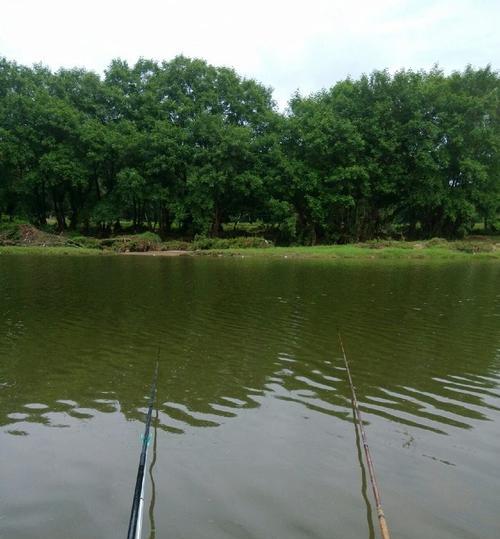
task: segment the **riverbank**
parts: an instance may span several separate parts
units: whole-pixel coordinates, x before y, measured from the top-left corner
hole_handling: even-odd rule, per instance
[[[213,238],[199,237],[190,242],[181,240],[162,241],[158,235],[150,232],[139,234],[119,235],[101,239],[94,237],[52,233],[40,230],[28,224],[3,223],[0,227],[0,254],[75,255],[97,256],[104,255],[162,256],[182,256],[189,255],[242,257],[292,258],[347,259],[439,259],[500,259],[500,236],[470,236],[464,240],[450,241],[439,238],[422,241],[373,240],[368,242],[344,245],[330,245],[278,247],[262,237]]]
[[[384,259],[405,259],[410,260],[433,259],[487,259],[500,260],[500,242],[490,250],[485,244],[481,249],[471,243],[467,249],[467,242],[462,242],[458,249],[452,242],[437,246],[429,245],[424,242],[392,242],[386,247],[381,241],[381,245],[373,246],[366,246],[366,244],[335,245],[290,247],[271,247],[263,249],[236,249],[200,251],[196,253],[201,255],[222,256],[257,257],[295,259],[361,259],[365,260]]]
[[[463,240],[459,242],[446,242],[442,239],[438,244],[433,240],[426,242],[374,242],[367,244],[277,247],[210,249],[169,249],[162,246],[144,251],[119,251],[108,248],[91,248],[79,246],[61,246],[20,245],[0,246],[0,255],[40,255],[47,256],[54,255],[77,256],[140,256],[167,257],[190,256],[267,258],[294,259],[349,259],[372,260],[388,259],[417,260],[485,259],[500,260],[500,241],[484,240],[480,242],[469,240]]]

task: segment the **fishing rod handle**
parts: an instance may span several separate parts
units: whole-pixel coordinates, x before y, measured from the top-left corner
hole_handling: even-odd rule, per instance
[[[390,535],[386,519],[383,510],[379,507],[377,510],[377,514],[378,516],[382,539],[390,539]]]

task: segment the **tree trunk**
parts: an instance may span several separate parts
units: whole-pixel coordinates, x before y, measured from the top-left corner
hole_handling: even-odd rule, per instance
[[[54,190],[52,193],[53,202],[54,206],[54,210],[57,222],[58,231],[63,232],[66,228],[66,223],[63,206],[63,202],[62,197],[59,197]]]
[[[97,172],[94,168],[94,183],[95,187],[96,195],[97,200],[100,201],[101,199],[101,194]]]
[[[79,214],[78,209],[76,205],[72,204],[70,219],[70,229],[72,230],[76,230],[79,220]]]
[[[313,224],[311,228],[311,244],[312,246],[316,245],[317,239],[317,233],[316,226]]]
[[[165,237],[170,233],[171,229],[171,220],[170,213],[168,209],[165,205],[161,204],[160,203],[159,220],[159,228],[160,236]]]
[[[211,236],[214,237],[219,237],[222,230],[222,214],[218,205],[216,204],[215,206],[212,224],[211,231]]]
[[[40,202],[39,207],[39,214],[38,216],[39,226],[43,226],[47,224],[46,217],[46,200],[45,183],[46,182],[42,181],[41,186]]]

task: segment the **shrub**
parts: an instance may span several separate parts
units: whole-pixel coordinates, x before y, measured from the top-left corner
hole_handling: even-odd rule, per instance
[[[8,241],[16,241],[21,239],[20,226],[16,223],[7,222],[3,223],[0,223],[0,242]]]
[[[457,241],[450,244],[453,248],[459,251],[470,253],[492,252],[494,250],[494,246],[492,243],[464,241]]]
[[[97,249],[102,249],[102,245],[100,240],[92,237],[80,236],[75,236],[68,239],[67,242],[68,245],[74,245],[80,247],[90,248]]]
[[[106,247],[110,247],[119,250],[119,245],[125,243],[129,238],[124,236],[122,237],[104,238],[100,240],[100,242],[101,246]]]
[[[7,245],[23,245],[46,246],[58,246],[65,245],[67,240],[64,236],[47,233],[29,224],[11,223],[2,223],[0,226],[0,244]]]
[[[177,240],[169,240],[171,241],[166,241],[161,244],[160,249],[160,250],[164,251],[175,250],[188,250],[190,247],[190,243],[185,241]]]
[[[448,245],[448,241],[443,238],[435,237],[425,242],[426,247],[435,247],[446,246]]]
[[[402,242],[404,241],[386,240],[375,239],[373,240],[369,240],[358,245],[372,249],[382,249],[386,248],[395,247],[405,249],[412,249],[413,247],[412,243]]]
[[[110,247],[118,251],[123,252],[127,251],[134,252],[143,252],[155,250],[159,250],[161,242],[161,239],[158,235],[151,232],[147,232],[131,236],[125,236],[101,240],[101,245]]]

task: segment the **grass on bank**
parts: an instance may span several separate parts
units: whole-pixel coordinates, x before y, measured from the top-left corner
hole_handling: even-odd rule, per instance
[[[500,249],[488,251],[474,251],[460,250],[453,247],[453,242],[448,246],[431,247],[421,246],[415,247],[399,242],[403,245],[374,249],[355,244],[349,245],[334,245],[299,247],[272,247],[264,249],[233,249],[200,251],[199,254],[219,256],[259,257],[301,259],[363,259],[367,260],[378,259],[470,259],[500,259]]]
[[[88,256],[110,255],[115,254],[111,251],[105,251],[91,248],[62,246],[24,246],[0,245],[0,255],[41,255],[46,256],[55,255]]]
[[[423,260],[480,259],[500,260],[500,247],[488,251],[462,250],[455,248],[452,242],[444,246],[408,245],[401,241],[399,246],[395,246],[375,248],[358,245],[338,245],[250,248],[232,248],[222,249],[188,250],[191,254],[201,256],[244,257],[293,259],[321,259],[396,260]],[[0,255],[28,255],[32,254],[48,256],[52,255],[91,256],[115,255],[120,253],[114,250],[79,247],[51,246],[0,246]],[[161,255],[161,250],[143,251]],[[172,251],[167,249],[162,252]]]

